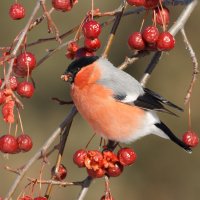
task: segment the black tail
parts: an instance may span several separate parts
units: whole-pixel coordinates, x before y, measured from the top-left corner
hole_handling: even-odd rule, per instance
[[[190,147],[183,142],[172,133],[172,132],[164,123],[160,122],[161,123],[156,123],[155,126],[163,131],[172,141],[181,147],[185,149],[188,153],[192,153],[192,151]]]

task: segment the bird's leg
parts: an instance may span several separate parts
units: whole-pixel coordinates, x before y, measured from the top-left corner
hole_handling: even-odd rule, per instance
[[[111,140],[108,140],[108,143],[107,144],[103,150],[104,151],[114,151],[114,150],[118,144],[119,143]]]

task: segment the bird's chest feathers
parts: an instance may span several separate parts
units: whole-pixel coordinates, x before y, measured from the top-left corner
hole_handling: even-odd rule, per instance
[[[85,87],[86,87],[91,84],[96,82],[96,80],[98,80],[100,76],[100,72],[97,67],[96,67],[92,64],[88,66],[81,69],[77,74],[74,81],[74,84],[77,88],[82,89]]]
[[[94,131],[104,137],[117,141],[129,141],[129,138],[132,137],[131,134],[140,124],[140,116],[143,116],[143,111],[134,106],[130,106],[116,101],[113,98],[112,90],[108,89],[101,85],[95,84],[89,84],[82,88],[73,85],[71,92],[72,98],[79,112],[93,128]]]
[[[96,67],[92,65],[82,69],[76,76],[74,83],[72,86],[71,93],[72,98],[76,106],[79,111],[83,116],[84,117],[88,119],[93,118],[94,118],[96,113],[98,116],[98,114],[101,109],[101,108],[109,106],[109,101],[104,101],[110,99],[112,99],[112,90],[109,89],[104,87],[103,85],[97,84],[97,80],[99,80],[101,75],[99,70],[98,67]]]

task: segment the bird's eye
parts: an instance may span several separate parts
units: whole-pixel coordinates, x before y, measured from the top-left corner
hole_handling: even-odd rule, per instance
[[[73,77],[72,76],[68,76],[68,82],[72,83],[73,81]]]

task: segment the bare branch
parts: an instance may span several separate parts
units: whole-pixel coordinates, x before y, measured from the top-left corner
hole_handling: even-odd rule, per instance
[[[124,61],[118,68],[122,70],[123,70],[129,66],[127,65],[130,65],[137,61],[138,59],[145,56],[150,54],[150,52],[148,51],[139,51],[135,52],[131,57],[126,57]]]
[[[122,7],[120,12],[117,13],[115,20],[110,33],[107,43],[103,52],[102,57],[106,58],[108,55],[108,53],[112,44],[113,40],[117,30],[122,17],[124,12],[127,5],[128,4],[124,1],[122,5],[119,6]]]
[[[190,85],[188,89],[187,93],[185,97],[185,102],[183,103],[187,104],[190,100],[191,97],[194,84],[197,78],[197,74],[199,73],[198,64],[198,62],[194,51],[189,41],[185,32],[184,28],[182,28],[181,31],[182,37],[183,35],[183,40],[186,46],[186,48],[188,51],[192,61],[193,67],[192,79],[190,83]]]
[[[83,181],[83,183],[82,188],[77,198],[77,200],[84,200],[85,197],[89,189],[90,184],[91,185],[93,178],[89,176]]]

